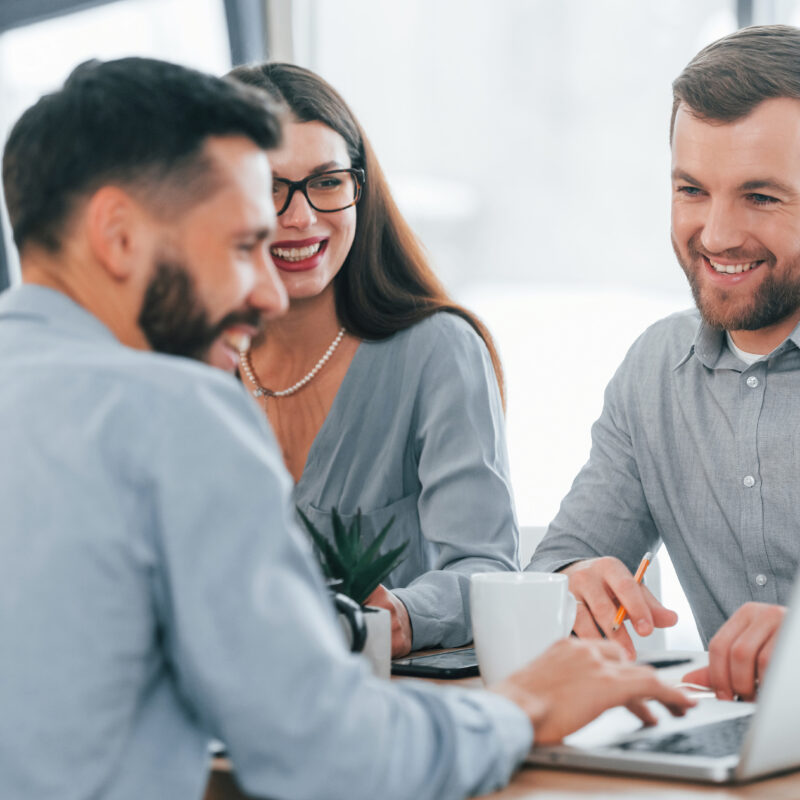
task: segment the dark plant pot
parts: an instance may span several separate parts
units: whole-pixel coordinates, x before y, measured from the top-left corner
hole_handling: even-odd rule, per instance
[[[357,653],[363,651],[367,636],[367,628],[362,607],[350,598],[340,593],[332,593],[334,605],[345,624],[345,630],[348,635],[351,651]]]

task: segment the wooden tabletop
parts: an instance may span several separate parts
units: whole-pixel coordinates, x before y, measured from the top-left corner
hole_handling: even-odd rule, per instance
[[[682,782],[637,778],[543,768],[522,767],[503,791],[485,796],[489,800],[585,800],[589,797],[628,800],[743,800],[798,800],[800,796],[800,772],[735,787],[720,787]],[[239,792],[226,761],[218,760],[214,766],[204,800],[246,800],[246,796]]]
[[[611,800],[684,800],[730,800],[746,798],[753,800],[800,800],[800,771],[739,786],[712,786],[685,782],[631,777],[539,767],[523,767],[516,774],[509,785],[501,791],[484,797],[494,800],[584,800],[588,798],[607,798]],[[246,796],[239,792],[232,777],[229,763],[223,759],[216,759],[204,800],[244,800]],[[468,678],[460,680],[432,681],[446,685],[464,687],[482,687],[481,678]],[[420,680],[413,678],[394,678],[398,680]]]

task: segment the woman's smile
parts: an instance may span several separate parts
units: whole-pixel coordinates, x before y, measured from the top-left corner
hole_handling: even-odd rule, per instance
[[[322,261],[329,241],[328,237],[318,236],[299,240],[284,240],[272,244],[270,248],[270,254],[274,263],[278,269],[293,272],[305,271],[316,268]]]

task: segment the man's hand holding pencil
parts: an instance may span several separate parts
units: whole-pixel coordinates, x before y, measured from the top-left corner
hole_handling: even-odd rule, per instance
[[[605,637],[618,643],[628,652],[631,657],[635,657],[635,650],[632,639],[622,623],[627,616],[638,634],[646,637],[656,628],[670,627],[677,622],[677,614],[663,606],[641,582],[652,556],[648,552],[642,560],[634,576],[618,558],[606,557],[577,561],[561,571],[569,576],[569,589],[578,602],[578,610],[573,631],[578,637],[588,639]]]

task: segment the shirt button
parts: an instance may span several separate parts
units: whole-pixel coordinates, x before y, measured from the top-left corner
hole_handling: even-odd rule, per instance
[[[762,587],[767,584],[768,579],[766,575],[762,574],[758,574],[755,578],[755,582],[758,586]]]
[[[751,388],[756,388],[759,384],[759,379],[755,376],[749,376],[746,381],[747,386]]]
[[[755,478],[751,475],[746,475],[743,480],[743,485],[748,488],[754,487],[755,483]]]

